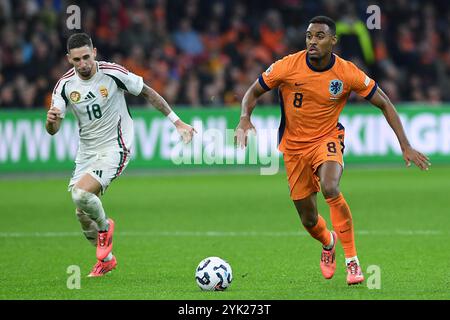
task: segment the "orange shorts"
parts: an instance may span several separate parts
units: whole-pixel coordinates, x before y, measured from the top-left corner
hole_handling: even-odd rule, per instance
[[[329,137],[317,143],[312,144],[298,153],[292,154],[283,153],[283,156],[287,174],[288,181],[290,189],[290,196],[292,200],[299,200],[309,196],[311,193],[320,192],[320,185],[319,178],[316,174],[318,167],[326,161],[336,161],[343,167],[344,134],[343,130],[339,130],[337,135],[334,137]]]

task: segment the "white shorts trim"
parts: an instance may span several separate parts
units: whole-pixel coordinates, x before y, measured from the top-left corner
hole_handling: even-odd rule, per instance
[[[123,173],[129,162],[131,155],[130,153],[118,150],[111,151],[107,151],[94,154],[78,154],[75,162],[76,166],[68,186],[68,190],[71,191],[73,186],[86,174],[88,174],[98,181],[101,185],[101,193],[104,193],[112,181]]]

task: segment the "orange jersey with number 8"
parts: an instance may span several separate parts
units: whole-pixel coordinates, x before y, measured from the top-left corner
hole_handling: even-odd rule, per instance
[[[338,120],[352,90],[369,100],[376,91],[377,84],[362,71],[351,62],[343,59],[333,53],[328,66],[321,70],[315,69],[308,61],[306,51],[302,51],[289,55],[273,63],[259,78],[259,83],[266,91],[278,87],[282,113],[279,131],[279,150],[284,153],[297,153],[306,148],[312,143],[318,142],[335,134],[338,127]]]

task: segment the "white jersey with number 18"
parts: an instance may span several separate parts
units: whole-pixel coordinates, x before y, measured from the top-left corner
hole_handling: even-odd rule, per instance
[[[118,150],[129,152],[132,146],[134,136],[132,119],[125,101],[124,90],[136,96],[141,93],[143,86],[143,79],[117,64],[100,61],[96,63],[96,72],[88,81],[80,78],[74,68],[70,70],[59,80],[54,89],[52,97],[52,106],[60,109],[62,119],[70,108],[78,121],[80,139],[79,152],[86,153],[96,153],[102,150]]]

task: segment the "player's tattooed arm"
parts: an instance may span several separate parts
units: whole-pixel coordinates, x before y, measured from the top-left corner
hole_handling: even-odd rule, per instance
[[[151,88],[144,83],[143,88],[140,94],[140,96],[144,97],[147,101],[162,113],[166,116],[172,111],[171,107],[168,104],[163,97],[159,95],[156,91]]]
[[[168,104],[157,92],[148,86],[144,83],[143,89],[140,94],[144,98],[157,109],[166,116],[170,114],[172,111],[171,107]],[[195,132],[197,131],[190,125],[185,123],[180,119],[173,122],[178,132],[185,143],[189,143],[192,139]]]
[[[393,130],[396,135],[400,145],[406,165],[409,167],[411,162],[411,161],[422,170],[428,170],[428,168],[431,164],[428,157],[420,152],[412,148],[408,140],[403,127],[402,123],[394,105],[392,103],[386,94],[378,87],[375,93],[370,100],[371,103],[380,109],[381,109],[387,121]]]

